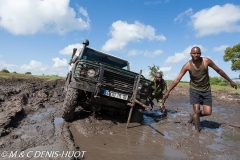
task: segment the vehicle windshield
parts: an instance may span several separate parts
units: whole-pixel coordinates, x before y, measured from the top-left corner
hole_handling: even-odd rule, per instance
[[[82,59],[86,59],[99,62],[102,63],[104,63],[114,66],[124,69],[128,70],[129,69],[128,65],[128,61],[113,56],[105,53],[94,50],[86,47],[84,52],[82,56]]]

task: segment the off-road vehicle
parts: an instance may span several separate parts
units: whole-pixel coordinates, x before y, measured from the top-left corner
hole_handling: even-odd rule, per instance
[[[73,51],[72,57],[69,63],[72,67],[67,76],[64,89],[66,94],[63,106],[63,117],[66,121],[70,121],[73,117],[73,113],[78,105],[84,108],[92,109],[97,110],[101,109],[113,112],[124,113],[130,113],[129,119],[131,119],[131,122],[137,122],[141,123],[143,116],[143,110],[145,109],[147,101],[150,91],[150,80],[145,78],[141,75],[141,71],[137,73],[130,71],[130,66],[128,61],[106,53],[93,49],[88,47],[90,41],[85,40],[80,50],[78,55],[76,47]]]

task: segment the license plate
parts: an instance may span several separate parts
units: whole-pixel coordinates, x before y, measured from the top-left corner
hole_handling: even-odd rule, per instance
[[[107,90],[104,90],[104,95],[116,98],[126,100],[128,99],[128,95],[120,93]]]

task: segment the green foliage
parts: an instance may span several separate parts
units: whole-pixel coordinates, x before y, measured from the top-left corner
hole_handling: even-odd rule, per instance
[[[225,53],[223,57],[224,59],[224,61],[231,61],[232,63],[231,69],[234,71],[240,70],[240,43],[236,45],[231,48],[232,47],[227,47],[225,51]]]
[[[213,85],[227,86],[228,85],[228,81],[221,77],[215,77],[217,76],[213,77],[210,77],[210,84]]]
[[[160,69],[160,67],[153,64],[153,66],[148,66],[148,67],[150,71],[149,73],[150,79],[153,79],[155,76],[156,72],[160,72],[162,75],[163,77],[163,73]]]
[[[31,75],[33,73],[29,72],[24,73],[27,74]]]
[[[12,80],[17,79],[30,79],[33,77],[31,75],[21,74],[12,73],[8,73],[0,72],[0,80],[1,78],[4,79]]]
[[[51,80],[64,79],[66,78],[64,77],[63,77],[56,75],[46,75],[42,74],[44,75],[34,75],[34,77],[45,79]]]
[[[240,89],[240,81],[238,81],[236,82],[238,90]]]
[[[218,85],[223,86],[227,86],[229,84],[225,81],[221,81],[223,82],[219,82]]]
[[[8,68],[3,68],[0,72],[3,73],[11,73],[6,69]]]
[[[226,84],[228,85],[218,85],[220,84],[216,85],[211,85],[212,92],[213,91],[217,90],[230,92],[232,93],[236,93],[240,94],[240,81],[235,81],[236,84],[237,82],[237,91],[234,87],[233,89],[230,85],[229,86],[226,80]],[[189,81],[188,83],[185,81],[180,81],[176,87],[189,87]],[[173,81],[171,80],[166,80],[166,81],[169,87],[171,85]]]
[[[57,75],[43,75],[45,76],[37,75],[25,74],[17,73],[19,74],[13,73],[8,73],[0,72],[0,81],[1,79],[5,79],[12,80],[16,79],[20,80],[19,79],[25,80],[29,79],[27,80],[32,79],[39,79],[52,80],[65,79],[65,77],[61,77]]]

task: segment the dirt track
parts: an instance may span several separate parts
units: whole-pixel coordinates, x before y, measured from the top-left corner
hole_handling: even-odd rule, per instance
[[[69,123],[64,122],[61,118],[61,108],[64,97],[62,94],[62,87],[65,80],[47,81],[36,79],[26,81],[20,80],[7,81],[0,79],[0,132],[1,136],[0,143],[0,159],[30,159],[29,157],[36,159],[74,159],[73,154],[80,159],[84,154],[84,159],[90,160],[97,159],[112,159],[116,160],[129,159],[213,159],[238,159],[240,156],[240,119],[239,115],[240,111],[240,95],[213,91],[213,114],[208,117],[201,118],[201,134],[195,134],[193,125],[186,123],[189,117],[188,113],[192,113],[192,109],[188,102],[188,89],[183,87],[177,87],[172,93],[167,101],[166,106],[168,110],[168,117],[163,120],[158,109],[151,111],[145,111],[143,125],[131,123],[129,129],[126,129],[126,125],[121,118],[111,114],[102,112],[95,114],[83,111],[79,105],[75,113],[75,119]],[[47,154],[45,151],[52,152]],[[17,153],[12,155],[9,153]]]

